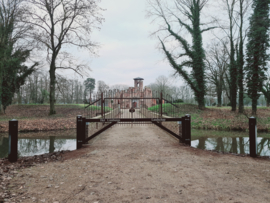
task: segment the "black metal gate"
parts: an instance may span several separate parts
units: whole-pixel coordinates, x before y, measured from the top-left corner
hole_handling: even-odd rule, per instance
[[[91,97],[89,104],[85,108],[85,117],[77,116],[77,149],[81,148],[82,144],[87,142],[106,130],[116,124],[121,125],[129,125],[127,126],[152,124],[158,126],[180,140],[179,141],[190,145],[191,139],[190,130],[191,126],[190,125],[191,119],[190,114],[180,118],[179,111],[179,106],[173,102],[173,98],[167,94],[164,97],[163,93],[153,92],[148,89],[141,91],[134,91],[130,90],[117,90],[99,93]]]

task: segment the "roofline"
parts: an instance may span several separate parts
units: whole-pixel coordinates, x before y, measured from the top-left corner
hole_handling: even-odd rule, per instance
[[[135,80],[145,80],[142,78],[138,77],[136,78],[132,78]]]

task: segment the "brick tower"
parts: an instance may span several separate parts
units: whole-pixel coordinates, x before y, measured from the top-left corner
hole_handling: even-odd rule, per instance
[[[143,80],[145,79],[138,77],[136,78],[134,78],[134,86],[135,88],[139,88],[140,91],[143,91]]]

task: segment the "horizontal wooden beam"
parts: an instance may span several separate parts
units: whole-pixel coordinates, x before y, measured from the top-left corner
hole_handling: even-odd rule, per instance
[[[152,122],[159,127],[172,135],[178,139],[181,139],[181,137],[175,133],[170,130],[159,123],[157,122]]]
[[[147,121],[154,122],[163,122],[178,121],[182,121],[182,118],[113,118],[109,119],[85,119],[85,122],[143,122]]]
[[[113,122],[109,124],[95,133],[89,137],[84,140],[84,144],[85,143],[90,140],[97,136],[98,135],[106,130],[111,127],[115,124],[117,123],[115,122]]]

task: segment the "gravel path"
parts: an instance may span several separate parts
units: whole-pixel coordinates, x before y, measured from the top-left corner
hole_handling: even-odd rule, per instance
[[[17,196],[13,202],[61,202],[66,203],[83,202],[98,203],[121,202],[125,203],[132,202],[147,202],[151,203],[162,202],[181,202],[185,203],[198,202],[255,203],[270,203],[270,161],[255,159],[230,155],[224,155],[183,146],[177,140],[155,126],[144,125],[122,126],[116,125],[95,138],[90,144],[76,152],[82,152],[79,157],[60,162],[43,164],[19,171],[17,177],[12,180],[12,184],[19,186],[10,189]]]

